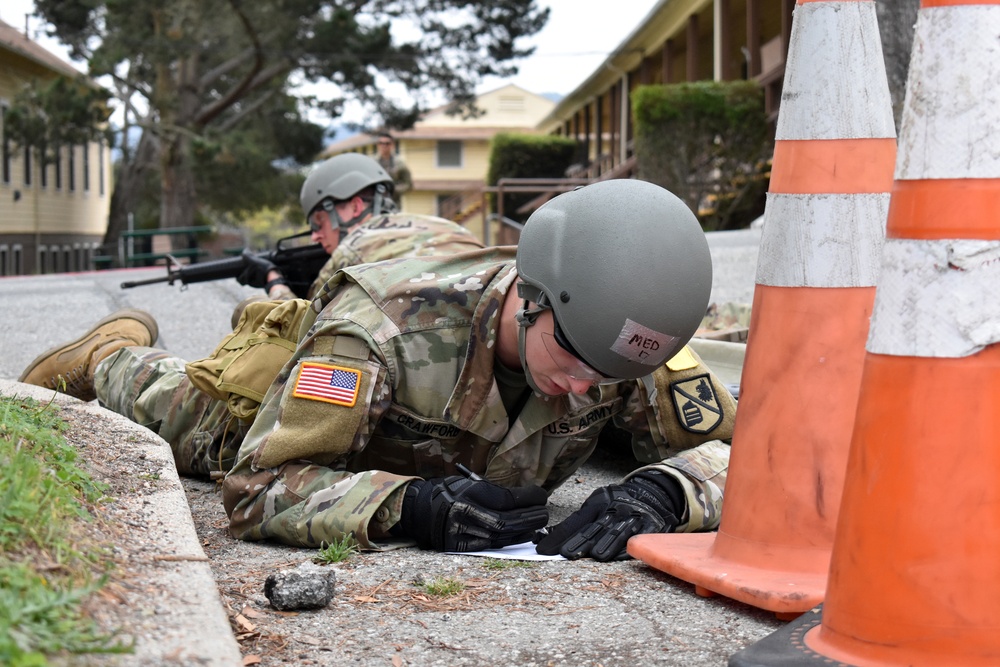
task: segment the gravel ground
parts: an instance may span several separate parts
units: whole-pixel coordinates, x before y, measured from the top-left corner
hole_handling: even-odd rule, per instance
[[[782,626],[773,615],[724,598],[699,599],[690,586],[638,562],[600,563],[589,561],[506,562],[506,567],[494,570],[495,560],[406,549],[382,553],[361,553],[335,565],[337,580],[335,601],[322,610],[293,613],[272,610],[262,592],[268,573],[297,565],[315,555],[314,551],[235,541],[228,536],[218,488],[214,483],[183,480],[196,527],[244,655],[267,666],[315,665],[430,666],[504,665],[542,666],[725,665],[730,655]],[[614,481],[631,466],[602,447],[572,481],[555,492],[549,504],[554,520],[569,515],[596,486]],[[456,579],[466,586],[459,594],[443,597],[430,596],[419,584],[441,578]]]
[[[167,445],[149,432],[96,405],[61,396],[56,400],[70,425],[66,439],[78,449],[90,473],[109,485],[109,501],[101,505],[103,520],[94,527],[96,537],[109,543],[116,572],[104,590],[89,601],[88,610],[106,631],[117,631],[126,643],[135,642],[135,654],[123,656],[82,656],[56,664],[78,666],[260,665],[266,667],[309,665],[436,666],[495,665],[547,666],[725,665],[730,655],[783,626],[772,614],[723,598],[696,597],[692,587],[635,561],[602,564],[589,561],[514,562],[405,549],[382,553],[360,553],[330,567],[336,569],[336,595],[329,606],[315,611],[283,612],[272,609],[262,591],[268,574],[311,560],[317,551],[260,543],[241,542],[230,537],[217,483],[176,477]],[[633,466],[630,460],[615,454],[613,439],[603,443],[575,478],[556,491],[548,504],[554,521],[567,516],[598,486],[616,481]],[[421,584],[443,578],[462,582],[464,589],[450,596],[431,596]],[[51,392],[0,380],[0,392],[48,398]]]

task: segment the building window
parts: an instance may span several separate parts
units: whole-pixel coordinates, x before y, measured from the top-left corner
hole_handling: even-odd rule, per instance
[[[11,149],[10,140],[6,130],[6,125],[5,125],[7,109],[5,104],[0,107],[0,119],[3,123],[2,152],[2,175],[3,183],[7,184],[11,183]]]
[[[83,191],[90,191],[90,171],[89,148],[88,144],[82,144],[82,152],[83,158],[82,162],[83,176]]]
[[[48,178],[47,173],[48,161],[44,154],[40,154],[40,162],[39,160],[40,168],[40,186],[43,188],[47,188],[48,184]]]
[[[58,191],[62,189],[62,148],[58,147],[55,151],[54,163],[55,187]]]
[[[24,175],[23,181],[25,186],[32,186],[32,152],[30,144],[24,147]]]
[[[437,166],[444,168],[458,168],[462,167],[462,142],[455,140],[442,140],[437,142]]]
[[[68,187],[69,191],[75,191],[76,187],[75,170],[75,146],[71,145],[67,147],[68,156],[67,167],[67,173]]]

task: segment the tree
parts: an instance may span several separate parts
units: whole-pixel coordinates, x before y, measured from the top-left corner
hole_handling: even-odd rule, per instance
[[[739,229],[763,211],[764,194],[767,188],[766,161],[772,150],[763,101],[763,91],[757,83],[750,81],[700,81],[678,84],[640,86],[631,94],[636,126],[635,142],[640,178],[663,186],[681,198],[697,214],[705,230]]]
[[[16,94],[5,114],[5,133],[16,145],[32,147],[42,168],[54,161],[56,153],[61,147],[82,144],[93,141],[102,141],[110,145],[113,138],[106,125],[109,112],[107,105],[110,94],[81,77],[77,81],[61,75],[45,83],[35,81],[25,87]]]
[[[308,82],[329,81],[339,89],[339,98],[324,100],[298,98],[337,117],[347,96],[362,101],[372,112],[372,123],[398,128],[411,125],[435,91],[445,94],[458,113],[473,113],[474,85],[485,75],[507,76],[517,70],[510,62],[532,52],[517,45],[519,39],[539,31],[548,17],[548,9],[538,9],[534,0],[496,0],[488,3],[463,0],[88,0],[36,0],[37,12],[51,24],[53,34],[70,47],[73,56],[88,60],[92,76],[110,76],[127,118],[125,137],[135,124],[144,130],[136,148],[123,143],[123,163],[117,187],[133,187],[142,172],[157,166],[160,178],[162,228],[192,224],[198,199],[193,156],[196,143],[217,140],[272,105],[276,97],[289,96],[292,77]],[[415,95],[415,103],[400,104],[387,93],[387,82],[396,82]],[[120,228],[126,211],[113,209],[127,202],[128,195],[113,198],[111,228]],[[408,40],[395,35],[403,26],[413,34]]]

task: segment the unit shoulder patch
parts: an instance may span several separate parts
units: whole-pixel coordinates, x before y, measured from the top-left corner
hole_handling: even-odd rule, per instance
[[[706,373],[669,384],[671,396],[679,424],[686,430],[693,433],[705,434],[710,432],[718,426],[723,420],[724,412],[709,375]]]

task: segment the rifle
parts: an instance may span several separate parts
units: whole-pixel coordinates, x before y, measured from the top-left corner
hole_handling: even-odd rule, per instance
[[[311,234],[307,231],[280,239],[276,243],[274,250],[264,251],[258,254],[274,263],[284,276],[293,292],[300,298],[305,298],[309,288],[330,256],[320,244],[300,245],[289,245],[285,243]],[[167,282],[170,286],[179,281],[183,287],[189,284],[238,277],[243,270],[244,266],[243,257],[233,257],[186,265],[180,263],[175,257],[167,254],[167,276],[135,281],[122,282],[120,287],[124,289],[151,284]]]

